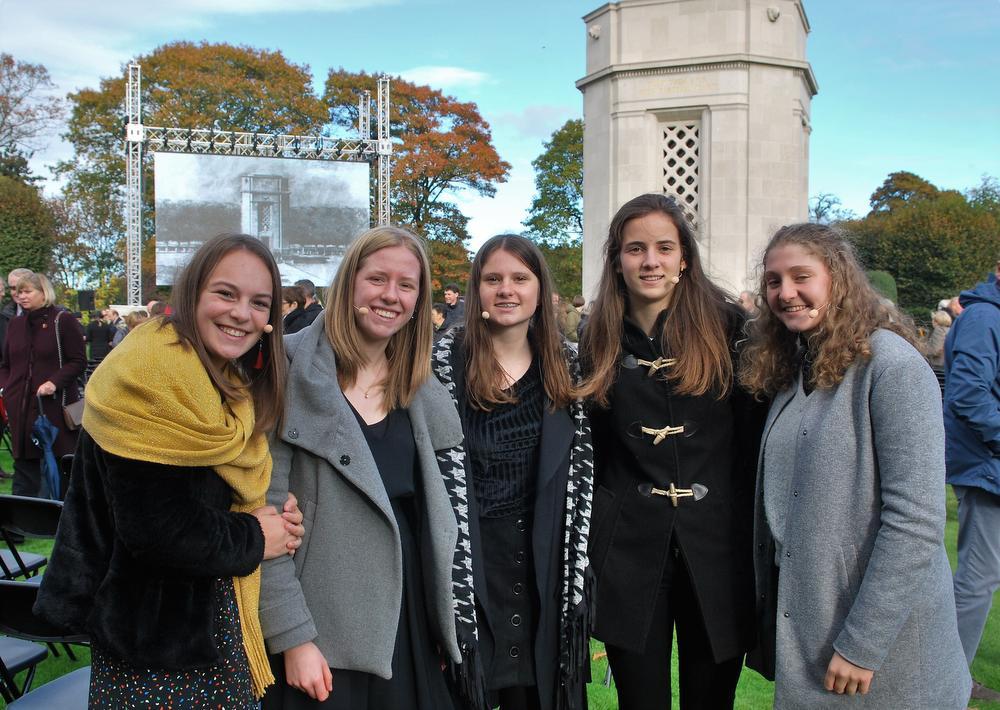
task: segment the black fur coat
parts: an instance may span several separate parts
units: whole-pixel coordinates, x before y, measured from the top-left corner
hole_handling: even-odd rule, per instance
[[[265,538],[254,515],[229,512],[232,489],[210,468],[174,467],[120,458],[106,452],[82,429],[66,500],[52,554],[44,576],[35,611],[50,622],[75,633],[89,633],[93,643],[134,666],[173,670],[210,666],[221,659],[213,638],[215,615],[213,585],[216,578],[248,575],[261,563]]]

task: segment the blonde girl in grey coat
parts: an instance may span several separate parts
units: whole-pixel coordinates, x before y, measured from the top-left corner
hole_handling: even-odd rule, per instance
[[[776,708],[965,708],[972,683],[958,637],[950,569],[943,542],[945,520],[944,439],[939,390],[932,371],[915,347],[909,321],[871,288],[851,248],[832,227],[804,223],[781,228],[770,241],[763,258],[762,307],[742,359],[741,378],[748,390],[772,399],[759,457],[755,518],[755,558],[760,646],[749,658],[750,665],[775,680]]]

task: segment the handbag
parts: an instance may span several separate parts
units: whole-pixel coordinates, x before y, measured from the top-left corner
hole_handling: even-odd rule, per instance
[[[66,427],[71,430],[78,430],[82,424],[84,408],[85,403],[83,398],[79,396],[79,388],[77,401],[67,405],[66,402],[66,391],[65,387],[62,391],[61,403]],[[59,368],[62,369],[63,363],[59,325],[59,319],[63,314],[63,310],[56,314],[54,326],[57,348],[57,352]]]

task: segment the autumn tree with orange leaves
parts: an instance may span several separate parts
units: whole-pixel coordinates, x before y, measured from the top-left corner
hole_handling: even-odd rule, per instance
[[[279,52],[221,44],[178,42],[162,46],[135,60],[142,65],[142,93],[143,121],[145,125],[270,133],[317,134],[327,119],[326,108],[312,90],[312,77],[308,66],[292,64]],[[98,88],[83,89],[69,95],[71,109],[67,137],[75,149],[73,158],[58,165],[56,171],[66,178],[65,198],[96,216],[108,231],[124,237],[123,212],[125,177],[124,113],[125,77],[119,76],[102,79]],[[153,273],[153,209],[145,209],[143,225],[143,288],[150,293],[156,288]],[[144,154],[143,177],[144,205],[153,205],[152,156]]]
[[[428,247],[433,254],[432,273],[436,290],[449,281],[466,283],[469,265],[462,244],[469,236],[467,230],[468,219],[450,199],[457,192],[467,190],[486,196],[494,196],[497,185],[506,181],[510,168],[494,148],[489,124],[481,117],[474,102],[462,102],[431,87],[418,85],[393,76],[390,89],[390,132],[394,142],[391,199],[392,219],[430,240]],[[376,95],[377,75],[337,69],[328,73],[324,94],[333,123],[342,129],[350,129],[358,124],[358,98],[366,90]],[[433,242],[449,243],[448,248]]]

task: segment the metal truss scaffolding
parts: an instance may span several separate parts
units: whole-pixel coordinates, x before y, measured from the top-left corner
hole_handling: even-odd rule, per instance
[[[376,224],[388,224],[390,217],[389,205],[392,143],[389,128],[389,78],[384,76],[378,78],[378,89],[376,138],[371,137],[371,98],[369,92],[364,92],[359,103],[359,137],[355,139],[336,139],[324,136],[306,136],[144,126],[141,120],[141,70],[139,64],[129,64],[126,92],[126,189],[125,212],[127,263],[126,272],[128,305],[141,305],[141,231],[142,201],[141,178],[143,145],[148,151],[359,162],[377,165],[377,189]]]

